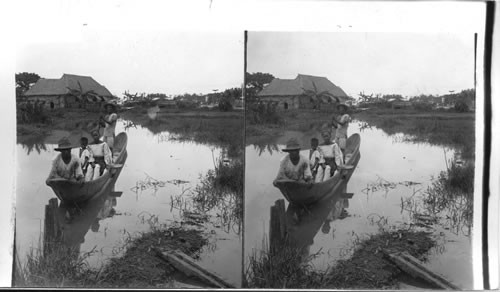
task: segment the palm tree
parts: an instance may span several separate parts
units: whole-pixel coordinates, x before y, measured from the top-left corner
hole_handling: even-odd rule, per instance
[[[78,89],[76,89],[68,87],[66,88],[70,91],[69,94],[76,97],[76,99],[80,101],[83,105],[83,108],[86,108],[87,102],[87,97],[90,96],[96,95],[97,94],[93,91],[95,90],[90,90],[84,91],[79,81],[77,81],[78,87]]]
[[[313,88],[313,90],[302,88],[304,90],[304,94],[310,98],[315,105],[314,106],[315,109],[320,109],[320,104],[323,103],[330,103],[334,98],[338,104],[339,102],[340,104],[340,99],[329,92],[327,90],[319,92],[318,91],[317,87],[314,82],[312,82]]]

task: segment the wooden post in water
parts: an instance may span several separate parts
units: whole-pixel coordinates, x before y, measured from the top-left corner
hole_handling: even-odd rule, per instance
[[[286,227],[285,204],[284,199],[275,200],[275,204],[270,208],[270,223],[269,227],[270,247],[271,252],[272,252],[281,248],[285,241],[286,235]]]
[[[53,197],[45,207],[44,231],[43,240],[43,255],[46,256],[50,253],[58,240],[60,236],[59,231],[59,226],[56,215],[57,217],[58,199]]]

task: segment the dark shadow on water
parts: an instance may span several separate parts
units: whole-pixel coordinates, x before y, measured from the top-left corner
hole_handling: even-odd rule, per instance
[[[322,272],[316,273],[309,262],[317,256],[321,256],[321,251],[310,255],[310,249],[318,232],[329,234],[334,238],[335,229],[330,226],[334,220],[341,220],[349,216],[346,210],[348,206],[348,199],[335,197],[307,206],[289,205],[285,212],[283,199],[276,201],[275,205],[271,207],[271,218],[269,230],[269,239],[264,239],[262,251],[255,251],[249,258],[245,273],[245,287],[278,288],[314,288],[322,287],[320,281]]]
[[[80,248],[88,231],[97,232],[99,228],[99,221],[114,216],[116,212],[114,208],[117,203],[116,195],[120,194],[113,191],[115,185],[110,185],[102,195],[78,205],[61,203],[57,198],[50,199],[45,207],[45,214],[43,235],[40,235],[39,246],[32,249],[22,263],[17,256],[13,276],[13,286],[50,286],[61,285],[60,281],[64,282],[64,278],[70,278],[78,273],[82,267],[87,265],[86,259],[97,251],[94,249],[81,254]]]

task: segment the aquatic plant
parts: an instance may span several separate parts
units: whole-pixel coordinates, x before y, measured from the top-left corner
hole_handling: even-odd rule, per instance
[[[214,160],[215,169],[208,171],[194,191],[193,202],[195,209],[205,212],[210,210],[216,212],[216,216],[220,224],[226,232],[232,230],[239,234],[241,231],[241,223],[243,215],[243,195],[244,179],[243,174],[244,170],[244,166],[241,160],[235,160],[229,164],[224,163],[222,159]]]
[[[13,285],[17,287],[52,287],[81,286],[90,282],[95,276],[95,271],[89,268],[87,260],[90,256],[96,252],[95,246],[90,252],[80,253],[79,248],[72,248],[61,245],[54,245],[49,252],[43,250],[41,240],[37,247],[32,247],[26,257],[24,264],[20,263],[18,258],[16,258],[16,264],[17,268],[14,272],[14,278]]]
[[[429,227],[434,224],[438,224],[456,234],[461,233],[466,236],[470,236],[473,222],[473,164],[462,167],[452,164],[450,168],[446,171],[441,172],[438,178],[433,181],[432,185],[422,192],[416,193],[409,197],[401,200],[401,209],[409,213],[413,217],[415,225]]]
[[[143,190],[153,189],[156,194],[157,189],[163,187],[164,187],[166,183],[165,181],[161,181],[154,178],[145,173],[147,177],[143,180],[141,180],[136,182],[136,186],[132,187],[133,188],[129,189],[137,194],[140,192],[145,191]]]
[[[323,287],[325,272],[316,271],[309,262],[319,254],[308,255],[308,251],[306,247],[298,247],[290,245],[284,245],[278,249],[271,251],[266,236],[263,240],[262,250],[254,250],[248,259],[248,263],[245,272],[245,286],[252,288],[277,288],[281,289],[288,288],[318,288]]]

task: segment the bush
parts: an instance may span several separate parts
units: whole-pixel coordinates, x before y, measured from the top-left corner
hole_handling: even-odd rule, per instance
[[[461,101],[457,101],[459,102],[456,102],[454,108],[456,112],[460,112],[461,113],[470,111],[468,106],[465,102]]]
[[[413,103],[413,107],[415,110],[424,111],[431,111],[433,109],[433,105],[429,103],[418,102],[414,102],[416,103]]]
[[[256,103],[258,102],[253,102],[248,106],[247,117],[249,120],[250,124],[283,124],[283,117],[278,113],[277,108],[277,103],[270,102],[266,103],[262,102]]]
[[[19,123],[49,123],[50,120],[44,109],[44,105],[38,102],[34,103],[28,102],[23,104],[18,104],[17,108],[18,112],[17,118]]]
[[[178,100],[177,99],[176,104],[179,109],[193,109],[197,108],[197,104],[194,102],[184,101]]]
[[[447,173],[443,172],[438,179],[446,186],[451,190],[463,192],[463,193],[472,195],[474,190],[474,164],[470,163],[463,166],[460,166],[453,162],[447,172]]]
[[[233,109],[233,107],[230,101],[226,99],[223,99],[219,101],[218,107],[220,111],[229,111]]]

